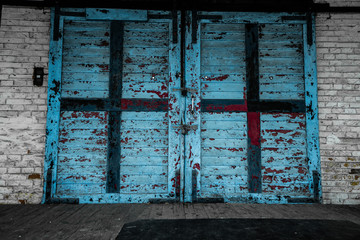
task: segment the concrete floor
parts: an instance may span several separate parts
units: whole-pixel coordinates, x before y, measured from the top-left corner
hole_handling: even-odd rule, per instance
[[[119,234],[124,224],[132,223],[139,220],[198,219],[235,219],[281,219],[304,220],[321,220],[350,221],[352,226],[356,226],[351,223],[358,224],[360,230],[360,205],[322,205],[318,204],[300,205],[272,205],[250,204],[226,204],[217,204],[119,204],[97,205],[0,205],[0,239],[115,239]]]

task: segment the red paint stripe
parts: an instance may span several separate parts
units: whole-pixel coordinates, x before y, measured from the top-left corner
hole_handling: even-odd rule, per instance
[[[251,144],[252,145],[256,146],[260,146],[260,113],[256,112],[247,112],[248,126],[248,137],[250,138]]]

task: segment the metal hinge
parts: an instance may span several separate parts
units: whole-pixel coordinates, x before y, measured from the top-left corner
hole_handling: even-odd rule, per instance
[[[182,134],[185,135],[191,130],[196,130],[198,129],[198,125],[193,125],[183,124],[181,125],[173,126],[174,129],[180,129]]]

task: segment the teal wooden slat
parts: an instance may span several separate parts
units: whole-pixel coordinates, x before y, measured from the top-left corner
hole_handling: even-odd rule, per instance
[[[211,92],[214,91],[233,92],[233,91],[238,92],[245,92],[244,89],[246,86],[246,84],[245,83],[240,81],[239,83],[235,82],[228,83],[220,82],[210,82],[202,83],[201,86],[201,90],[203,91],[207,91]]]
[[[247,170],[245,166],[235,165],[231,166],[204,166],[202,167],[202,171],[204,171],[204,173],[211,175],[217,175],[221,174],[226,175],[237,175],[235,174],[241,175],[245,175],[247,174]]]
[[[121,149],[122,155],[123,156],[146,157],[148,156],[155,157],[167,156],[168,152],[168,149],[166,148],[146,148],[142,147],[138,148],[133,147],[129,148],[122,147]]]
[[[309,160],[309,171],[311,171],[309,188],[311,193],[313,193],[314,198],[320,202],[322,201],[322,196],[321,181],[315,182],[314,175],[311,173],[315,172],[321,180],[320,159],[319,136],[318,107],[317,98],[318,100],[317,84],[316,54],[315,33],[315,17],[313,13],[310,17],[312,18],[311,24],[312,33],[307,32],[307,26],[304,25],[303,29],[304,41],[304,63],[305,85],[306,99],[305,97],[306,108],[307,106],[306,116],[307,148],[307,156]],[[311,45],[307,44],[307,34],[312,34],[312,40]]]
[[[219,157],[224,156],[235,157],[240,155],[241,156],[246,154],[246,148],[236,147],[209,147],[207,148],[202,148],[202,157]]]
[[[202,130],[201,134],[202,138],[216,138],[231,139],[246,138],[247,136],[247,130],[245,129],[233,129],[229,130],[223,129],[202,129]]]
[[[243,99],[244,95],[244,93],[240,92],[225,92],[221,91],[217,92],[205,92],[205,91],[201,93],[202,99]]]
[[[63,80],[62,83],[62,89],[65,90],[91,90],[95,88],[97,90],[103,91],[107,91],[108,89],[108,81],[103,81],[105,82],[99,81],[92,81],[94,82],[79,80],[81,81],[69,81]]]
[[[89,175],[83,174],[75,175],[72,173],[70,174],[59,174],[58,177],[57,181],[58,185],[65,184],[81,184],[92,183],[94,184],[99,183],[103,183],[104,175],[95,175],[87,174]]]
[[[163,73],[124,73],[123,80],[124,83],[127,82],[149,83],[155,83],[159,81],[160,82],[166,82],[168,78],[168,77],[165,72]]]
[[[245,148],[247,145],[247,139],[243,138],[244,139],[235,139],[217,138],[202,138],[202,146],[205,147],[240,147]]]
[[[205,129],[217,129],[215,130],[222,129],[242,129],[246,127],[246,122],[238,121],[212,121],[206,120],[208,121],[202,121],[202,128]]]
[[[70,154],[68,154],[60,153],[58,156],[58,162],[59,164],[68,165],[76,165],[81,164],[85,166],[86,165],[93,165],[93,162],[97,164],[104,165],[105,167],[106,163],[106,159],[102,158],[104,157],[96,153],[90,152],[92,153],[85,154],[76,158],[72,158],[74,157]]]
[[[76,165],[69,165],[65,164],[63,165],[59,165],[58,168],[58,175],[74,175],[78,176],[85,175],[102,175],[103,177],[104,178],[105,177],[105,173],[104,172],[106,168],[106,165],[80,165],[82,164]],[[105,179],[101,182],[104,183]]]
[[[104,186],[100,186],[96,183],[94,184],[59,184],[57,187],[57,191],[62,194],[58,194],[58,197],[79,197],[82,195],[92,195],[101,193],[105,193],[105,188]]]
[[[96,38],[87,38],[75,39],[71,39],[71,38],[64,41],[64,45],[65,49],[69,49],[70,48],[79,52],[85,51],[88,49],[97,49],[108,48],[109,44],[110,46],[109,37],[105,37],[99,38],[100,37]]]
[[[167,22],[155,23],[150,21],[145,23],[141,22],[126,22],[126,24],[124,26],[124,30],[126,31],[141,32],[168,32],[169,24],[169,22]]]
[[[246,113],[227,112],[218,112],[220,113],[214,112],[204,112],[206,113],[202,113],[201,118],[202,120],[207,121],[233,121],[246,122],[247,120]],[[232,131],[232,129],[228,129],[228,131]]]
[[[169,70],[167,65],[159,64],[137,64],[125,64],[123,70],[124,74],[132,73],[147,74],[164,74],[164,73],[168,74]]]
[[[199,15],[211,16],[215,15],[216,16],[221,15],[222,17],[221,23],[225,23],[231,25],[238,23],[247,23],[251,21],[251,22],[260,23],[277,23],[282,22],[282,17],[285,16],[304,16],[304,14],[294,13],[284,13],[286,12],[278,13],[270,13],[248,12],[219,12],[213,11],[215,12],[198,12]],[[304,20],[294,20],[292,21],[286,21],[286,24],[295,23],[303,23],[306,21]],[[211,19],[207,20],[205,19],[201,22],[211,23]]]
[[[160,184],[142,185],[137,184],[135,185],[124,185],[120,186],[123,188],[120,191],[121,194],[127,193],[131,193],[135,192],[139,194],[147,194],[156,193],[160,194],[161,193],[166,194],[167,192],[167,184]]]
[[[162,184],[166,184],[168,180],[166,175],[132,175],[126,174],[128,175],[122,175],[121,178],[121,182],[123,185],[142,184],[147,184],[152,185],[162,183]]]
[[[53,35],[54,31],[55,11],[52,7],[51,12],[50,46],[49,57],[52,61],[49,62],[48,91],[48,97],[47,104],[48,102],[46,133],[46,144],[44,166],[44,194],[42,198],[42,203],[44,203],[51,200],[56,191],[56,179],[58,159],[57,152],[60,118],[60,104],[61,82],[62,51],[63,43],[62,37],[59,37],[58,41],[54,41]],[[62,36],[63,22],[63,18],[60,16],[59,31],[59,35]]]
[[[148,19],[146,10],[140,10],[118,9],[109,9],[91,8],[87,8],[86,11],[86,19],[91,20],[108,20],[129,21],[147,21]]]
[[[240,162],[244,164],[245,164],[246,158],[247,157],[242,157],[238,156],[234,157],[226,157],[220,156],[218,157],[202,157],[201,162],[202,166],[234,166],[240,163]],[[206,173],[203,174],[206,175]]]
[[[130,137],[134,137],[151,136],[155,139],[161,139],[168,136],[168,129],[128,129],[122,128],[121,131],[121,137],[123,138]]]
[[[124,165],[143,166],[167,166],[168,164],[168,156],[164,155],[164,156],[151,157],[147,157],[139,156],[141,157],[127,156],[122,156],[120,163]]]
[[[167,166],[147,166],[141,165],[137,166],[127,165],[121,165],[121,175],[125,175],[129,174],[136,175],[166,175],[167,173]]]
[[[166,125],[168,124],[161,121],[153,120],[155,121],[141,120],[123,120],[122,124],[122,128],[128,129],[126,128],[135,129],[165,129],[169,126]]]

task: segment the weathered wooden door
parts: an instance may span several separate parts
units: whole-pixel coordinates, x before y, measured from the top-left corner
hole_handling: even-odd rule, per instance
[[[178,201],[180,197],[180,166],[181,138],[180,129],[171,127],[180,124],[180,91],[176,91],[179,86],[180,58],[180,39],[177,12],[155,12],[128,10],[93,9],[69,9],[65,11],[54,12],[49,83],[49,106],[47,136],[46,182],[45,195],[46,201],[78,201],[84,203],[170,201]]]
[[[199,12],[171,12],[99,9],[70,9],[53,12],[49,78],[49,93],[45,171],[44,201],[78,201],[82,203],[153,202],[270,202],[308,201],[318,198],[319,186],[318,179],[319,165],[317,131],[315,52],[311,20],[305,21],[305,17],[288,14],[203,13]]]
[[[188,14],[186,45],[186,74],[187,88],[193,90],[187,95],[186,110],[186,119],[192,130],[186,135],[185,176],[185,201],[194,202],[249,202],[268,203],[311,202],[319,200],[319,172],[320,167],[318,143],[316,78],[314,37],[312,15],[249,13],[211,13],[194,11]]]

